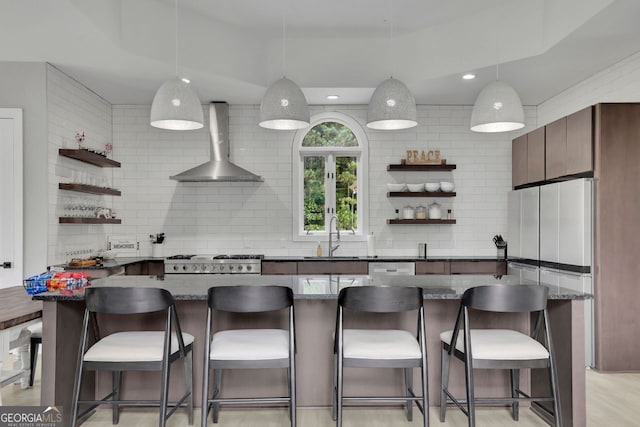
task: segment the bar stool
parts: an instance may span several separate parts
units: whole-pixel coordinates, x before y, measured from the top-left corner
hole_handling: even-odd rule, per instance
[[[201,423],[202,427],[207,426],[207,415],[212,407],[213,423],[218,423],[220,404],[269,404],[285,402],[289,404],[289,413],[292,427],[296,426],[295,328],[294,317],[293,294],[291,288],[280,286],[221,286],[208,289],[208,307],[205,336],[202,419]],[[239,398],[220,398],[222,374],[223,369],[245,369],[247,368],[288,368],[289,385],[289,396],[281,397]],[[225,330],[217,332],[212,336],[212,316],[214,310],[236,313],[255,313],[279,311],[288,308],[289,330],[277,329],[251,329]],[[209,379],[211,370],[215,371],[213,396],[209,398]]]
[[[468,426],[475,427],[475,403],[498,404],[511,404],[512,418],[518,421],[519,401],[553,401],[553,413],[556,427],[562,427],[562,421],[558,391],[558,383],[555,360],[547,310],[548,287],[533,285],[507,285],[498,284],[470,288],[464,292],[454,329],[441,333],[441,396],[440,421],[444,423],[447,403],[455,403],[468,417]],[[469,309],[491,312],[516,313],[538,313],[537,320],[531,336],[509,329],[470,329]],[[511,397],[479,398],[474,397],[473,369],[510,369]],[[519,389],[519,370],[525,368],[549,368],[552,396],[531,397]],[[451,354],[465,363],[466,399],[457,399],[448,391],[448,382]],[[537,340],[542,329],[546,347]]]
[[[29,386],[32,387],[34,382],[37,359],[39,348],[42,343],[42,323],[41,321],[36,324],[28,327],[27,329],[31,332],[30,345],[30,367]]]
[[[160,406],[159,427],[165,427],[167,418],[180,406],[187,406],[189,415],[189,425],[193,424],[193,398],[192,373],[193,355],[192,348],[194,337],[181,331],[173,297],[168,290],[153,288],[130,288],[105,287],[101,288],[86,288],[85,293],[85,310],[72,401],[71,427],[75,427],[78,422],[87,418],[97,406],[104,404],[113,406],[113,425],[119,422],[120,406]],[[164,331],[130,331],[113,333],[104,337],[100,336],[96,314],[140,314],[164,311],[166,315]],[[153,371],[161,371],[161,379],[160,400],[120,400],[120,392],[123,371]],[[79,400],[84,371],[111,371],[113,376],[112,392],[99,400]],[[178,402],[168,402],[169,378],[170,364],[180,359],[184,359],[186,392]],[[88,347],[89,324],[91,324],[96,343]],[[78,415],[79,404],[91,404],[89,408]],[[171,410],[167,412],[167,406],[173,406]]]
[[[423,415],[423,422],[425,427],[429,426],[428,373],[424,319],[423,292],[421,288],[413,287],[393,287],[358,286],[343,288],[339,293],[334,350],[335,373],[334,378],[334,395],[332,416],[338,427],[342,427],[342,415],[343,401],[374,401],[382,403],[395,402],[406,402],[406,415],[408,420],[412,421],[412,405],[414,401]],[[406,395],[399,397],[343,397],[343,367],[378,368],[404,368]],[[388,313],[418,310],[417,332],[413,334],[405,330],[377,329],[344,329],[344,309],[375,313]],[[413,390],[413,368],[421,368],[422,396],[416,396]]]

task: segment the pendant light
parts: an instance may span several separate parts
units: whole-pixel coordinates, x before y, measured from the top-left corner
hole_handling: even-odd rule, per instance
[[[204,124],[203,110],[198,97],[191,88],[188,83],[178,77],[178,0],[175,0],[175,79],[166,81],[158,90],[155,95],[151,107],[150,122],[151,126],[158,128],[172,130],[193,130],[202,128]]]
[[[496,64],[496,81],[489,84],[481,91],[476,100],[472,111],[470,131],[489,133],[505,132],[520,129],[524,127],[524,113],[521,101],[517,93],[511,86],[504,82],[499,80],[499,68]]]
[[[381,130],[395,130],[411,128],[417,125],[417,115],[415,99],[405,84],[398,80],[392,77],[383,82],[377,87],[369,101],[366,126],[372,129]],[[392,44],[393,38],[392,7],[390,1],[390,17],[389,21],[390,35],[389,50],[392,57],[393,48]],[[394,64],[393,57],[389,63]]]
[[[281,79],[273,83],[267,90],[262,100],[260,107],[260,118],[259,125],[264,128],[278,130],[293,130],[307,128],[310,124],[310,114],[306,98],[297,84],[291,80],[283,76]],[[283,14],[283,75],[285,70],[286,60],[286,19]]]

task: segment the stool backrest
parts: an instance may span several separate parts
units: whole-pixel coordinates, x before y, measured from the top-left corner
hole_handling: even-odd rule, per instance
[[[289,307],[293,306],[293,292],[291,288],[283,286],[258,286],[241,285],[237,286],[220,286],[208,288],[208,303],[209,307],[215,310],[232,312],[245,313],[272,311],[280,310]]]
[[[170,292],[164,289],[154,288],[120,287],[106,287],[96,288],[90,287],[85,289],[85,302],[87,310],[91,312],[101,313],[124,314],[147,313],[165,310],[174,305],[174,299]]]
[[[396,312],[416,310],[423,306],[423,292],[422,288],[414,287],[390,286],[355,286],[345,288],[341,290],[338,298],[338,302],[341,307],[347,308],[352,310],[383,313],[388,312]]]
[[[462,297],[462,305],[469,308],[478,310],[496,312],[531,312],[544,310],[547,304],[548,290],[547,286],[531,285],[512,285],[497,284],[474,287],[465,291]]]

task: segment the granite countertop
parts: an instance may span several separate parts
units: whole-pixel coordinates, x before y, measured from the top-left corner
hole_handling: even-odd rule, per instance
[[[495,256],[437,256],[425,258],[420,258],[416,256],[376,256],[372,257],[366,256],[340,256],[328,257],[306,256],[265,256],[263,261],[274,261],[278,262],[295,261],[357,261],[380,262],[401,262],[424,261],[430,262],[445,261],[506,261],[502,258],[498,258]]]
[[[166,259],[163,257],[159,258],[149,257],[121,257],[117,258],[104,260],[101,265],[81,266],[69,266],[65,264],[56,265],[53,267],[61,267],[67,270],[92,270],[115,269],[139,262],[154,261],[163,261]]]
[[[498,277],[487,275],[430,275],[410,276],[362,275],[288,276],[180,274],[182,275],[150,276],[111,276],[106,278],[91,280],[93,287],[114,286],[158,287],[168,289],[177,300],[206,300],[208,288],[212,286],[233,285],[280,285],[292,287],[296,299],[336,299],[340,289],[349,286],[376,285],[401,286],[419,286],[425,290],[425,299],[460,299],[465,290],[470,287],[488,284],[502,283],[516,286],[520,284],[538,284],[538,282],[521,280],[509,275]],[[592,299],[593,295],[574,291],[554,285],[541,284],[550,288],[549,299],[564,300],[573,300]],[[81,289],[69,295],[63,295],[56,291],[35,295],[34,299],[48,301],[64,301],[83,300],[84,295]]]

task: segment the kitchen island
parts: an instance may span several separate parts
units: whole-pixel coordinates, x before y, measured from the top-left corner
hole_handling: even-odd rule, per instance
[[[182,330],[195,336],[194,350],[195,399],[200,402],[203,357],[202,352],[205,327],[207,289],[211,286],[250,284],[263,285],[282,285],[292,287],[295,295],[298,380],[298,402],[300,406],[329,406],[331,401],[333,335],[338,291],[344,287],[365,285],[420,286],[425,290],[425,304],[430,400],[431,405],[439,405],[440,359],[439,332],[453,328],[461,296],[468,287],[496,283],[517,285],[522,283],[511,276],[469,275],[386,276],[271,276],[247,275],[197,275],[184,274],[159,276],[115,276],[91,281],[93,286],[118,286],[159,287],[167,289],[176,297]],[[42,404],[69,407],[84,306],[82,292],[66,295],[50,292],[35,297],[43,301],[44,323],[43,337]],[[549,307],[554,343],[557,353],[564,426],[585,426],[584,345],[584,300],[592,296],[550,285]],[[225,371],[223,388],[226,396],[266,395],[286,393],[284,369],[275,379],[273,370]],[[384,394],[401,393],[403,376],[393,370],[380,370],[374,374],[369,370],[350,369],[345,371],[345,393],[354,394],[380,393]],[[474,327],[499,327],[504,324],[528,333],[532,327],[530,315],[474,313]],[[125,398],[148,396],[158,390],[160,377],[149,372],[139,373],[126,374],[123,384]],[[163,316],[146,316],[138,323],[121,316],[110,316],[103,320],[102,334],[106,334],[124,327],[128,329],[163,329]],[[477,394],[482,395],[489,392],[508,393],[508,376],[492,372],[478,371],[475,378]],[[539,396],[548,387],[546,370],[535,370],[532,374],[522,371],[521,386]],[[213,328],[219,330],[234,327],[250,327],[251,317],[226,314],[216,314]],[[381,327],[396,325],[412,331],[415,327],[415,315],[404,313],[396,316],[386,316]],[[85,393],[102,395],[110,386],[110,376],[97,375],[95,382],[86,381]],[[464,393],[463,365],[455,366],[451,370],[450,390],[459,395]],[[261,327],[280,327],[286,324],[285,313],[272,315]],[[346,327],[371,326],[370,317],[361,313]],[[178,393],[182,388],[180,374],[171,377],[171,389]],[[414,382],[419,383],[419,373],[415,372]]]

